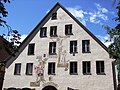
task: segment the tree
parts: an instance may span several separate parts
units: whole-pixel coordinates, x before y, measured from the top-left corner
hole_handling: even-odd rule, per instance
[[[118,81],[120,85],[120,1],[117,2],[117,0],[114,1],[118,3],[116,7],[116,8],[118,12],[117,13],[117,17],[115,19],[116,23],[117,22],[119,23],[114,27],[116,28],[110,28],[109,26],[105,26],[103,27],[107,30],[107,34],[109,35],[109,41],[113,41],[112,42],[108,47],[108,51],[111,58],[115,59],[115,64],[117,65],[118,75]]]
[[[10,3],[10,0],[0,0],[0,26],[2,26],[6,25],[6,21],[2,18],[7,17],[8,13],[4,5],[4,3]]]
[[[1,26],[7,28],[8,32],[7,34],[3,34],[2,36],[10,42],[14,50],[15,48],[15,51],[18,47],[18,44],[20,44],[20,41],[21,37],[20,39],[21,36],[18,32],[17,30],[13,30],[7,23],[4,19],[4,17],[7,17],[8,16],[8,12],[5,7],[4,4],[6,3],[10,3],[10,0],[0,0],[0,28]],[[9,47],[8,46],[8,48],[9,48]]]

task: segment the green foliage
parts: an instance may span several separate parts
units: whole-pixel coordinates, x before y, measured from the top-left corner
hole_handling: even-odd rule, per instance
[[[10,3],[10,0],[0,0],[0,28],[2,26],[6,28],[7,28],[8,32],[7,34],[3,34],[2,36],[9,42],[12,47],[13,50],[16,51],[17,51],[17,49],[20,43],[21,43],[20,41],[21,37],[20,39],[21,36],[18,32],[17,30],[13,30],[7,23],[4,19],[4,18],[8,16],[8,12],[5,7],[6,2],[7,3]],[[3,46],[6,46],[4,47],[8,49],[5,50],[9,50],[9,47],[11,49],[11,47],[7,46],[7,44]],[[11,51],[11,50],[10,50],[10,51]]]
[[[111,41],[113,42],[109,45],[108,50],[110,57],[116,60],[115,62],[117,66],[118,72],[118,81],[120,84],[120,22],[119,24],[120,20],[120,1],[118,0],[113,1],[118,4],[117,5],[116,8],[118,12],[117,13],[117,18],[116,16],[115,21],[119,22],[118,23],[115,27],[116,28],[110,28],[109,26],[105,26],[103,27],[107,30],[107,34],[109,35],[109,40],[107,41]]]
[[[5,26],[6,25],[6,21],[2,18],[7,17],[8,13],[4,5],[4,3],[10,3],[10,0],[0,0],[0,26]]]
[[[110,55],[110,57],[116,59],[117,62],[120,58],[120,24],[118,24],[115,28],[111,28],[108,26],[105,27],[106,31],[107,29],[107,33],[109,36],[109,41],[113,42],[108,46],[108,51]]]

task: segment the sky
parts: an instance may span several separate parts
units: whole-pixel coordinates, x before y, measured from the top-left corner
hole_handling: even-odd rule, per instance
[[[108,36],[105,29],[104,30],[103,25],[107,25],[111,27],[115,27],[117,24],[114,19],[117,15],[117,10],[115,9],[114,0],[11,0],[11,3],[9,4],[5,4],[5,6],[8,12],[8,17],[7,17],[4,19],[8,22],[6,23],[11,26],[13,30],[18,30],[21,35],[22,40],[31,32],[42,19],[50,10],[54,5],[58,2],[63,6],[70,12],[84,25],[97,37],[107,46],[108,46],[110,42],[105,43],[107,42],[104,41],[108,38]],[[0,28],[0,35],[4,33],[7,33],[7,28],[1,27]]]

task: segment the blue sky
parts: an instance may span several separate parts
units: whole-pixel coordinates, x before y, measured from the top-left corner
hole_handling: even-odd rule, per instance
[[[115,26],[117,23],[112,19],[116,17],[116,14],[117,12],[114,5],[113,4],[113,0],[11,0],[11,3],[5,5],[7,10],[8,10],[8,17],[6,18],[5,19],[10,26],[14,29],[18,30],[20,34],[21,34],[23,38],[30,33],[33,29],[40,21],[53,6],[58,2],[66,8],[82,23],[96,36],[103,42],[107,37],[106,30],[101,26],[104,25],[108,25],[111,27],[115,27]],[[0,27],[0,34],[5,33],[6,33],[7,29],[5,28]]]

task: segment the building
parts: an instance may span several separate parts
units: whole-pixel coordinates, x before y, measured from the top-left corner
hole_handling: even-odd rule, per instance
[[[19,52],[17,54],[16,52],[16,57],[12,57],[6,64],[6,71],[4,83],[3,88],[3,90],[115,90],[115,80],[114,75],[115,77],[113,64],[114,60],[109,58],[109,53],[108,55],[107,49],[103,43],[99,40],[83,25],[67,10],[61,5],[58,2],[47,14],[33,30],[23,42],[19,48]]]
[[[0,37],[0,90],[2,90],[3,83],[4,79],[5,69],[5,64],[7,60],[9,60],[12,55],[11,54],[13,51],[11,44],[5,39],[1,36]]]

